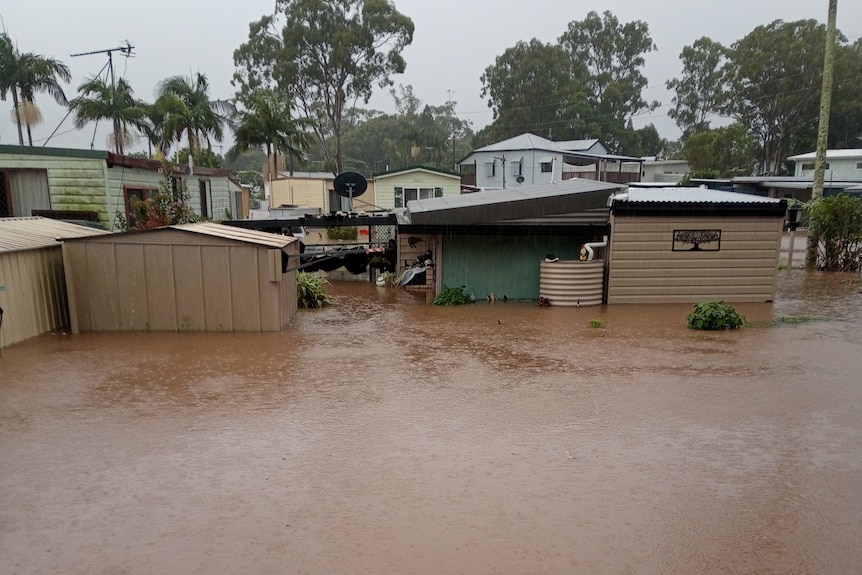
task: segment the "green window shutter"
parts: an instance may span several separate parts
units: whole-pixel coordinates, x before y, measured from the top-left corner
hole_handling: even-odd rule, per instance
[[[394,206],[397,208],[402,208],[404,203],[403,198],[403,188],[397,186],[394,190]]]
[[[442,197],[443,195],[443,188],[438,187],[434,189],[434,196],[435,198]]]

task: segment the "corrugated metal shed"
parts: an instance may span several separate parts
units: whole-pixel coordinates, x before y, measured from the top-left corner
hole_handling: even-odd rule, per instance
[[[41,248],[55,246],[59,247],[57,240],[61,238],[84,237],[111,233],[105,230],[41,217],[19,217],[15,218],[0,218],[0,253]]]
[[[469,225],[539,217],[558,214],[572,214],[592,209],[606,207],[608,200],[614,192],[623,192],[624,186],[618,184],[582,179],[572,179],[550,184],[484,191],[456,196],[412,201],[408,203],[405,218],[410,225]]]
[[[298,256],[299,243],[296,238],[213,223],[195,223],[103,236],[66,240],[62,244],[69,298],[69,311],[73,334],[82,331],[278,331],[288,324],[296,311],[296,273],[287,269],[289,258]]]
[[[786,200],[704,188],[683,188],[635,189],[613,198],[611,205],[611,230],[607,298],[607,303],[693,303],[699,301],[759,302],[772,301],[775,295],[775,279],[780,249],[783,217],[786,209]]]

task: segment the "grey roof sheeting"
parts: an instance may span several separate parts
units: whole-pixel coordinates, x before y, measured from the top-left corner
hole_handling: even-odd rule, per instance
[[[10,218],[0,218],[0,253],[43,248],[59,245],[57,239],[75,237],[85,237],[110,234],[108,231],[95,228],[42,217],[14,217]]]
[[[711,189],[704,187],[664,187],[662,188],[652,188],[630,189],[627,193],[615,196],[613,200],[617,202],[682,203],[727,203],[748,204],[755,203],[776,204],[782,200],[775,198],[770,198],[735,192],[729,192]]]
[[[572,214],[606,206],[612,193],[624,191],[623,185],[584,179],[572,179],[550,184],[484,191],[456,196],[412,201],[408,202],[405,218],[410,225],[466,225],[492,223],[561,214]]]
[[[178,230],[254,244],[280,249],[297,240],[293,237],[254,230],[245,229],[217,223],[207,222],[176,225],[170,227]]]
[[[614,196],[611,200],[611,212],[616,215],[641,216],[740,216],[744,217],[769,216],[783,216],[786,211],[786,200],[735,192],[716,190],[703,187],[696,188],[668,187],[666,188],[642,188],[630,189],[626,193]]]
[[[196,234],[263,246],[271,248],[281,249],[298,239],[294,237],[210,222],[195,223],[174,225],[146,230],[136,230],[112,234],[113,238],[107,240],[122,243],[124,237],[143,234],[156,234],[161,231],[171,229]],[[64,237],[64,238],[73,241],[80,238]]]

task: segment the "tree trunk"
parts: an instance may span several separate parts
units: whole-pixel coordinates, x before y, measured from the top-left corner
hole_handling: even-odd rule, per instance
[[[15,115],[16,122],[19,139],[19,145],[22,146],[24,145],[23,135],[21,123],[20,110],[20,104],[18,99],[17,88],[13,85],[11,90],[13,101],[13,107]]]

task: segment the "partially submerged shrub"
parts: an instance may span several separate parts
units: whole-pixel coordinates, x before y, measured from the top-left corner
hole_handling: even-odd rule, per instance
[[[688,327],[692,329],[703,330],[712,330],[735,329],[740,327],[746,323],[746,319],[744,315],[739,314],[734,307],[721,302],[701,302],[694,305],[692,311],[687,317]]]
[[[836,196],[825,197],[809,203],[804,207],[809,218],[808,233],[809,241],[816,251],[817,267],[826,271],[837,271],[846,272],[858,270],[862,264],[862,199],[843,193]]]
[[[321,308],[330,305],[332,301],[325,291],[325,286],[330,283],[324,278],[301,272],[297,272],[296,276],[297,288],[297,300],[299,308],[304,309]]]
[[[455,288],[443,286],[443,288],[435,297],[432,302],[432,305],[449,306],[468,304],[473,301],[469,295],[463,292],[465,286],[462,286]]]

